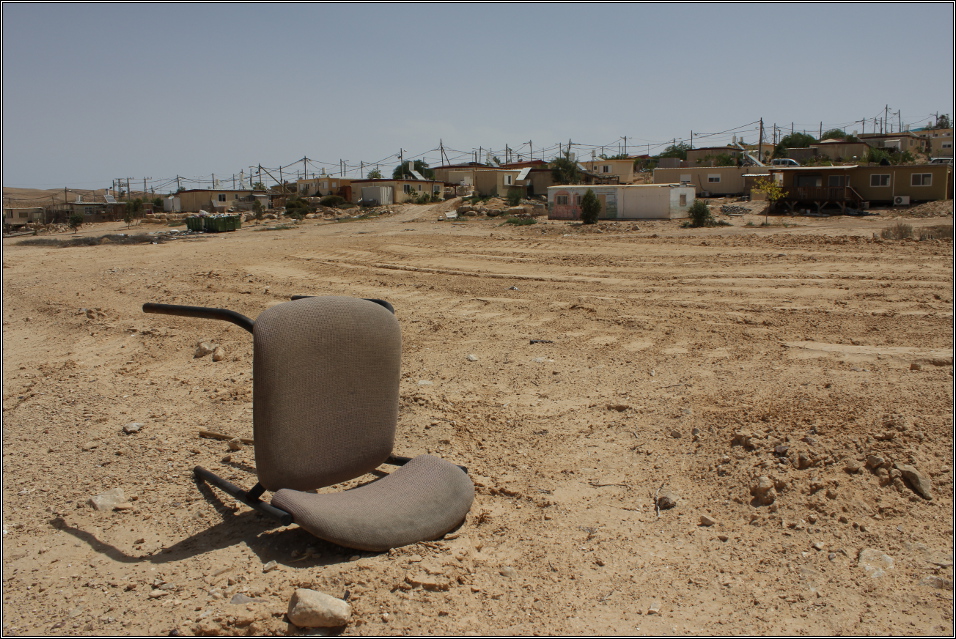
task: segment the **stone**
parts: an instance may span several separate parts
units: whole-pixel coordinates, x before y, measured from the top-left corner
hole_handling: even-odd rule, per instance
[[[773,503],[776,498],[776,492],[773,481],[768,476],[759,476],[751,489],[751,493],[754,497],[753,505],[768,505]]]
[[[90,498],[88,503],[97,511],[110,511],[119,506],[128,503],[121,488],[115,488]]]
[[[124,433],[129,434],[138,433],[143,428],[144,424],[136,422],[132,422],[124,426],[123,429]]]
[[[716,525],[717,521],[711,517],[707,515],[701,515],[699,519],[699,525],[701,526],[710,527]]]
[[[303,588],[297,588],[290,601],[287,615],[290,622],[294,625],[301,628],[327,628],[344,626],[350,621],[352,612],[351,605],[344,601],[314,590]]]
[[[225,351],[222,346],[216,346],[212,353],[212,361],[217,362],[222,361],[226,355]]]
[[[513,567],[509,566],[503,566],[499,571],[500,574],[505,577],[512,578],[516,576],[517,572]]]
[[[249,597],[249,596],[242,593],[236,593],[229,602],[231,604],[236,604],[261,603],[266,601],[265,599]]]
[[[478,357],[474,354],[470,354],[466,356],[466,359],[473,362],[478,361]]]
[[[204,356],[214,352],[215,347],[207,342],[200,342],[197,346],[196,350],[194,354],[194,358],[200,358]]]
[[[661,510],[671,509],[677,506],[680,498],[678,494],[672,491],[667,490],[660,493],[657,498],[657,505]]]
[[[921,364],[917,362],[913,362],[910,366],[910,370],[917,371],[922,370],[922,366]]]
[[[673,438],[681,438],[682,435],[679,430],[674,429],[670,431],[669,435]]]
[[[228,440],[227,444],[230,450],[235,451],[240,451],[243,447],[241,439],[236,437]]]
[[[912,489],[923,498],[929,500],[933,500],[932,489],[932,485],[929,479],[912,466],[898,463],[894,465]]]
[[[866,467],[873,469],[877,469],[883,467],[886,461],[883,457],[876,455],[867,455],[866,460]]]
[[[268,573],[275,569],[279,566],[275,560],[272,560],[268,562],[263,566],[263,573]]]
[[[867,574],[870,578],[878,578],[884,576],[887,570],[893,568],[894,560],[890,557],[877,549],[863,549],[859,552],[858,559],[858,564]]]
[[[954,585],[952,580],[936,575],[931,575],[920,580],[919,585],[928,586],[936,589],[954,591]]]
[[[846,463],[844,468],[845,472],[852,474],[858,473],[862,469],[864,464],[862,462],[855,460],[851,460]]]
[[[405,578],[406,583],[414,587],[419,587],[425,590],[436,592],[445,591],[449,590],[451,585],[448,579],[442,575],[432,575],[425,571],[408,573]]]

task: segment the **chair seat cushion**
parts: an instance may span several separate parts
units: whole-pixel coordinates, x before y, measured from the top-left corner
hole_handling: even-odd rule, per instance
[[[271,504],[292,514],[297,524],[317,537],[346,547],[371,551],[380,551],[421,541],[436,539],[463,521],[474,499],[474,486],[470,478],[457,466],[439,458],[422,454],[388,475],[363,486],[337,493],[316,494],[283,488],[274,494]]]

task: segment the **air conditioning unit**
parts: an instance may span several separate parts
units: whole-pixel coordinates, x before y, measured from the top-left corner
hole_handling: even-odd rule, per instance
[[[895,196],[893,202],[895,206],[910,205],[910,196],[904,196]]]

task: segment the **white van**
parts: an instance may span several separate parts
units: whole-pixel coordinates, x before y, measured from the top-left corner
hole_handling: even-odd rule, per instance
[[[792,159],[788,158],[774,158],[771,163],[772,166],[801,166],[798,162]]]

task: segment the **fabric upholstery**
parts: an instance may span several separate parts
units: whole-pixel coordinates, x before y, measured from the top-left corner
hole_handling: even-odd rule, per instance
[[[401,332],[395,316],[378,303],[355,298],[327,296],[301,299],[280,304],[260,313],[254,324],[253,395],[255,454],[259,483],[272,492],[283,489],[309,490],[337,483],[363,475],[381,465],[392,451],[398,412],[401,353]]]
[[[380,551],[424,540],[436,539],[463,521],[474,499],[474,486],[467,474],[450,462],[428,455],[420,455],[387,476],[360,487],[338,493],[316,494],[285,489],[274,493],[272,505],[291,513],[296,523],[317,537],[351,548],[372,551]]]

